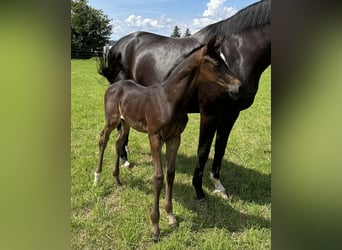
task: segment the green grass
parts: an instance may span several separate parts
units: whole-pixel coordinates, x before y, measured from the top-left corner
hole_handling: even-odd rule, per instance
[[[72,60],[71,77],[72,110],[71,139],[71,175],[72,179],[71,196],[71,230],[72,234],[71,249],[270,249],[271,241],[271,173],[270,160],[271,156],[270,117],[270,81],[271,67],[266,70],[261,79],[258,92],[252,107],[242,112],[232,131],[222,164],[221,180],[231,195],[231,200],[224,201],[212,193],[213,187],[209,179],[209,171],[214,152],[212,148],[203,179],[203,187],[208,199],[207,204],[200,204],[194,199],[195,195],[191,182],[195,164],[199,130],[199,114],[191,114],[186,128],[182,135],[182,141],[178,154],[173,198],[174,212],[179,223],[179,228],[169,228],[163,205],[164,192],[161,196],[161,218],[160,222],[161,234],[161,241],[156,244],[151,239],[151,229],[150,214],[153,198],[151,178],[153,171],[147,135],[131,130],[129,146],[129,159],[136,165],[132,170],[122,169],[120,175],[123,186],[119,187],[114,184],[112,173],[114,154],[114,139],[116,132],[113,132],[105,153],[101,183],[97,187],[93,187],[93,175],[98,159],[98,144],[99,134],[104,125],[103,96],[107,82],[97,74],[95,60],[90,60]]]

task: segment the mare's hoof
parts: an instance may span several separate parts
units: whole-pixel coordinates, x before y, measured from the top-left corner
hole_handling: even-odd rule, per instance
[[[202,198],[195,197],[195,200],[200,204],[205,204],[207,201],[206,197],[202,197]]]
[[[133,164],[132,164],[128,161],[127,160],[123,162],[122,166],[123,168],[132,169],[133,168]]]
[[[215,195],[225,200],[228,200],[229,198],[229,197],[226,191],[215,190],[214,193]]]

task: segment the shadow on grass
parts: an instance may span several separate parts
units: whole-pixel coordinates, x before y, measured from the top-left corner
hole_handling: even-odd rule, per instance
[[[237,197],[242,200],[248,202],[253,202],[262,205],[271,202],[271,175],[264,174],[259,172],[223,159],[220,174],[220,180],[230,195],[236,198]],[[180,154],[177,157],[176,173],[184,173],[189,175],[191,180],[194,172],[197,159],[196,157],[188,157]],[[203,188],[213,191],[214,187],[209,178],[212,160],[208,160],[205,167],[203,179]],[[193,192],[195,196],[195,191],[193,188]],[[208,196],[207,192],[205,196]]]
[[[177,156],[176,177],[174,185],[173,200],[179,203],[185,208],[193,211],[196,215],[192,223],[192,230],[197,231],[206,228],[224,228],[232,232],[239,232],[246,228],[253,226],[261,228],[271,228],[271,221],[261,216],[257,216],[249,214],[242,208],[238,210],[233,208],[231,205],[238,201],[254,203],[261,205],[267,204],[271,202],[271,175],[266,175],[254,170],[223,160],[221,171],[221,180],[225,186],[229,193],[230,197],[229,201],[224,200],[212,193],[213,185],[209,179],[210,161],[208,162],[204,172],[203,183],[204,190],[210,190],[206,195],[206,202],[202,203],[195,200],[195,192],[193,186],[189,184],[177,182],[177,174],[182,173],[188,175],[191,182],[196,160],[196,157],[190,157],[180,154]],[[136,189],[149,195],[153,196],[151,176],[153,172],[152,166],[149,176],[133,176],[135,175],[125,176],[126,180],[121,178],[126,188]],[[177,219],[181,224],[184,219],[181,214],[176,214]],[[161,212],[163,205],[164,189],[160,198]],[[151,166],[151,163],[146,160],[143,165]],[[110,194],[107,192],[105,196]]]
[[[173,198],[187,208],[195,212],[197,216],[193,222],[192,229],[196,231],[205,228],[211,228],[216,227],[221,228],[225,228],[232,232],[238,232],[253,225],[262,228],[271,228],[271,221],[261,216],[250,215],[242,209],[238,211],[230,205],[238,200],[245,202],[255,203],[260,205],[264,205],[271,202],[271,174],[267,175],[234,163],[223,160],[220,175],[221,181],[226,188],[230,196],[229,201],[224,200],[212,193],[214,188],[209,178],[209,174],[211,167],[211,161],[209,160],[206,165],[203,178],[203,186],[206,196],[206,202],[202,204],[195,200],[195,192],[192,185],[187,185],[175,182]],[[177,157],[176,177],[178,173],[184,173],[189,175],[191,179],[195,168],[196,157],[188,157],[180,154]],[[191,198],[181,194],[188,194],[192,194]],[[193,166],[188,166],[191,162]],[[179,220],[182,221],[181,214]],[[205,191],[209,189],[209,193]]]
[[[230,162],[223,159],[220,174],[220,179],[223,185],[224,185],[230,196],[240,199],[246,202],[251,202],[263,205],[271,202],[271,174],[264,174],[252,169],[247,168],[247,167]],[[177,185],[177,173],[187,174],[192,181],[193,172],[194,172],[197,159],[195,156],[190,157],[179,154],[177,156],[175,185]],[[203,189],[207,189],[213,192],[214,187],[209,178],[209,174],[211,167],[211,160],[208,161],[204,170],[203,183]],[[151,161],[142,162],[144,166],[151,166],[151,176],[153,172],[151,158]],[[195,191],[192,185],[188,185],[191,190],[186,190],[192,193],[195,198]],[[143,182],[139,184],[143,186],[144,180],[140,180]],[[164,173],[166,168],[164,165],[163,167]],[[165,155],[162,155],[163,159],[165,159]],[[137,183],[133,183],[134,187]],[[209,196],[207,192],[205,196]]]
[[[256,203],[260,205],[271,203],[271,174],[265,174],[250,168],[247,166],[239,165],[233,162],[223,159],[220,174],[220,180],[225,187],[229,195],[242,201]],[[177,185],[177,173],[180,173],[188,175],[191,184],[191,182],[197,160],[196,155],[190,156],[178,153],[177,157],[176,174],[175,185]],[[149,151],[143,151],[137,150],[134,152],[129,152],[139,156],[139,166],[135,166],[135,168],[139,168],[142,166],[146,166],[151,169],[150,173],[153,173],[152,157]],[[208,190],[212,192],[214,188],[209,178],[209,174],[211,167],[212,161],[209,159],[206,164],[204,171],[203,182],[203,188],[208,198],[209,193],[205,191]],[[139,181],[136,176],[131,176],[132,180],[132,187],[135,188],[138,186],[144,189],[146,188],[145,183],[146,182],[145,178]],[[195,190],[190,183],[188,191],[195,196]],[[162,159],[164,160],[163,169],[165,174],[165,151],[163,151]],[[146,191],[151,192],[150,182],[148,182],[147,189]],[[125,179],[121,179],[125,184]],[[148,176],[147,179],[151,177],[152,176]]]
[[[234,203],[234,199],[230,201],[226,201],[217,196],[211,194],[207,195],[206,203],[200,203],[195,200],[189,200],[184,196],[176,195],[179,193],[175,191],[174,201],[175,200],[183,205],[182,206],[194,212],[197,215],[192,219],[191,228],[194,231],[200,231],[206,228],[216,228],[225,229],[231,232],[235,232],[236,233],[244,231],[246,228],[250,228],[254,227],[259,228],[271,228],[271,221],[261,216],[252,215],[242,208],[238,209],[234,209],[231,204]],[[187,219],[182,216],[182,214],[176,214],[176,218],[180,224]],[[183,188],[184,187],[177,187],[183,189]]]

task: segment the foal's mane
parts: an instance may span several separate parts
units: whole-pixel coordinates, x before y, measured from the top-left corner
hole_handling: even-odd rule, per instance
[[[264,0],[255,3],[239,11],[231,17],[213,24],[209,25],[197,32],[200,33],[208,33],[210,37],[211,35],[223,36],[229,36],[233,34],[237,34],[247,30],[266,25],[271,23],[271,18],[270,14],[271,8],[271,0]]]
[[[200,49],[206,45],[204,44],[199,45],[201,46],[196,47],[186,54],[181,57],[173,66],[166,75],[163,79],[163,81],[165,81],[179,65],[187,58],[192,55],[192,54]]]

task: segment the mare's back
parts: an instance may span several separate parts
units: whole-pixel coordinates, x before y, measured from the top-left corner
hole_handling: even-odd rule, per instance
[[[130,39],[129,43],[126,47],[126,53],[122,54],[122,60],[125,70],[130,72],[129,76],[140,84],[147,86],[160,83],[174,66],[176,64],[187,54],[200,45],[197,39],[191,37],[185,38],[172,38],[145,32],[136,32],[134,35],[134,39]]]

